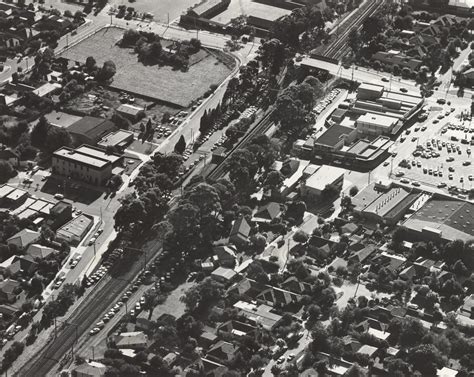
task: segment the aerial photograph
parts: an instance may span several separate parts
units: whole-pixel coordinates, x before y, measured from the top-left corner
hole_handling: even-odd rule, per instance
[[[0,377],[474,377],[474,25],[474,0],[0,0]]]

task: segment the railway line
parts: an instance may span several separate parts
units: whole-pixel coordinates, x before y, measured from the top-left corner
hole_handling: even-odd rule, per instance
[[[111,277],[106,280],[100,285],[93,287],[94,291],[90,292],[83,303],[80,306],[78,311],[73,313],[68,319],[64,321],[62,327],[57,332],[57,336],[37,355],[32,358],[29,363],[25,364],[15,375],[23,377],[31,377],[46,376],[62,359],[64,355],[76,348],[83,339],[88,336],[88,331],[97,321],[101,314],[113,304],[128,288],[130,283],[138,274],[144,266],[142,258],[138,258],[131,266],[119,279]],[[149,256],[148,261],[151,262],[161,249],[161,244],[154,244],[145,254]]]
[[[224,160],[213,169],[207,176],[209,179],[214,180],[219,178],[223,176],[226,171],[227,166],[226,162],[237,150],[241,149],[254,137],[261,134],[265,133],[271,126],[273,122],[270,119],[272,113],[272,109],[269,109],[264,115],[262,119],[248,132],[244,136],[232,149],[227,155]]]
[[[378,11],[384,3],[384,0],[378,0],[374,1],[369,1],[366,7],[360,9],[360,10],[348,24],[350,24],[350,27],[345,27],[341,33],[336,33],[336,38],[328,47],[324,52],[323,55],[328,58],[336,59],[340,59],[347,54],[348,44],[348,38],[351,30],[355,27],[359,30],[361,30],[363,23],[365,19]]]

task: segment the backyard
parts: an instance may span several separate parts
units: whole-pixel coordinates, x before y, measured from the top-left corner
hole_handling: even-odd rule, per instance
[[[190,65],[189,70],[185,72],[174,70],[171,66],[144,65],[139,62],[137,56],[132,49],[122,48],[115,44],[121,40],[124,30],[116,27],[105,28],[68,50],[64,57],[83,63],[88,56],[94,57],[98,65],[102,65],[104,61],[111,60],[115,63],[117,71],[113,79],[111,87],[140,95],[182,107],[186,107],[194,100],[200,97],[208,90],[211,85],[218,85],[230,74],[231,69],[220,61],[217,57],[218,52],[198,52],[200,59],[194,59],[195,64]],[[162,41],[162,45],[166,45],[166,41]]]

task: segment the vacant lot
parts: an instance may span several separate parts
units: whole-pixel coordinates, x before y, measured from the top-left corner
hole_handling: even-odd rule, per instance
[[[170,66],[146,66],[140,63],[132,49],[121,48],[116,45],[121,38],[124,30],[112,27],[103,29],[67,51],[64,56],[75,61],[84,62],[88,56],[93,56],[100,65],[107,60],[111,60],[116,64],[117,72],[113,80],[112,87],[152,98],[185,107],[193,100],[199,98],[208,90],[210,85],[219,84],[229,75],[230,69],[214,56],[209,54],[191,66],[187,72],[175,71]]]

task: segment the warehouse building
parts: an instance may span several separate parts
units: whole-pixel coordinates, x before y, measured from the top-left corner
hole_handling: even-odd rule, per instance
[[[323,165],[312,175],[303,182],[300,187],[300,191],[303,198],[308,199],[316,199],[320,197],[327,185],[334,185],[338,190],[342,189],[343,182],[344,178],[344,169],[339,168],[327,165]]]

